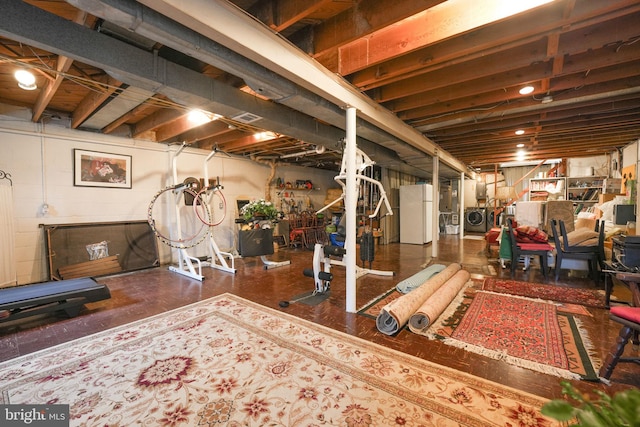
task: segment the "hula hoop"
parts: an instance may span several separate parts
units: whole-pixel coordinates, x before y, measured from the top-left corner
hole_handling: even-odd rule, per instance
[[[196,203],[197,197],[197,193],[188,187],[185,187],[184,184],[179,184],[175,185],[169,186],[158,191],[151,201],[148,208],[148,222],[152,230],[159,240],[171,247],[179,249],[185,249],[193,247],[199,244],[206,238],[210,231],[205,232],[198,240],[193,241],[202,231],[205,227],[204,222],[201,226],[193,235],[187,238],[177,239],[172,239],[162,234],[155,225],[155,220],[153,217],[153,207],[159,196],[168,191],[174,190],[179,188],[184,187],[181,191],[189,193],[194,197],[194,206]],[[208,215],[210,215],[208,206],[205,204],[204,205]],[[185,242],[192,242],[189,244],[185,244]]]
[[[204,219],[202,217],[197,207],[198,204],[194,202],[193,207],[196,215],[201,222],[210,227],[219,225],[223,222],[226,216],[226,200],[223,194],[219,188],[214,188],[214,193],[218,193],[222,201],[223,207],[223,214],[221,219],[217,222],[211,223]],[[200,204],[204,204],[208,208],[207,204],[201,194],[205,193],[209,188],[205,187],[197,193],[197,197],[200,201]],[[209,208],[207,210],[207,216],[211,217]]]

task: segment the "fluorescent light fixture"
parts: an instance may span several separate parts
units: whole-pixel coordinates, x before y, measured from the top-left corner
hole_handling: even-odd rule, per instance
[[[518,148],[522,148],[526,145],[524,143],[520,143],[515,146]]]
[[[14,74],[14,76],[18,82],[19,87],[25,90],[33,90],[37,89],[36,80],[34,75],[30,71],[23,69],[18,69]]]
[[[518,150],[516,154],[516,160],[518,161],[522,161],[525,159],[526,153],[524,150]]]
[[[530,85],[523,87],[518,91],[522,95],[526,95],[531,93],[534,91],[534,87]]]
[[[517,135],[522,135],[526,132],[524,130],[520,129],[518,130],[516,130],[515,133]]]

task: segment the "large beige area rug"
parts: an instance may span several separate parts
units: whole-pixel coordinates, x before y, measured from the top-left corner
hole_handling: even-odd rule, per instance
[[[226,294],[208,300],[0,364],[1,404],[70,404],[71,426],[305,426],[336,425],[353,426],[551,426],[557,424],[541,416],[539,410],[545,399],[419,359],[294,317],[231,295]]]

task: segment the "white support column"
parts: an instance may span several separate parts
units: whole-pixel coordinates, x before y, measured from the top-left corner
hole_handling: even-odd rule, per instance
[[[459,237],[461,240],[464,236],[464,211],[465,189],[465,173],[461,171],[460,175],[459,192],[459,222],[458,220],[459,228]]]
[[[437,155],[432,157],[433,163],[433,175],[432,188],[433,194],[432,198],[433,200],[432,207],[433,213],[431,217],[435,219],[432,222],[432,232],[433,240],[432,238],[431,256],[435,259],[438,255],[438,242],[440,238],[439,225],[440,215],[439,175],[439,160]]]
[[[348,106],[346,112],[346,135],[345,158],[346,169],[345,202],[346,228],[345,248],[346,252],[344,259],[346,266],[346,312],[356,313],[356,283],[357,277],[356,266],[356,237],[357,233],[356,226],[357,195],[356,174],[356,108]]]

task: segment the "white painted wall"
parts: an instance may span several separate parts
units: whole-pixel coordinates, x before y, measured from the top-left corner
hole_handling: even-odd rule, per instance
[[[567,177],[573,177],[600,176],[605,176],[614,177],[611,165],[612,157],[608,155],[599,155],[597,156],[579,158],[571,158],[567,160]]]
[[[639,141],[634,141],[623,148],[622,152],[623,152],[622,166],[623,168],[637,163],[640,156],[638,154],[640,143]]]
[[[158,191],[173,182],[170,169],[172,156],[178,147],[143,141],[72,130],[63,126],[34,124],[25,117],[0,115],[0,169],[11,175],[14,189],[14,208],[16,224],[16,257],[19,284],[34,283],[47,280],[49,276],[45,251],[44,234],[40,224],[59,224],[147,220],[148,205]],[[236,247],[237,225],[236,200],[263,198],[267,179],[271,169],[248,159],[230,158],[218,153],[208,163],[210,178],[220,177],[227,204],[227,213],[223,223],[213,229],[216,242],[221,250],[229,251]],[[132,189],[81,187],[73,186],[73,149],[91,150],[132,156]],[[327,188],[339,187],[333,180],[336,173],[317,169],[297,167],[278,167],[276,175],[294,179],[310,180],[320,189],[309,192],[308,196],[315,207],[323,206]],[[209,152],[187,148],[178,158],[178,182],[190,177],[202,178],[204,162]],[[173,263],[171,248],[158,241],[161,263]],[[204,248],[196,247],[192,255],[199,256],[206,253]],[[47,215],[42,214],[43,203],[50,207]]]

